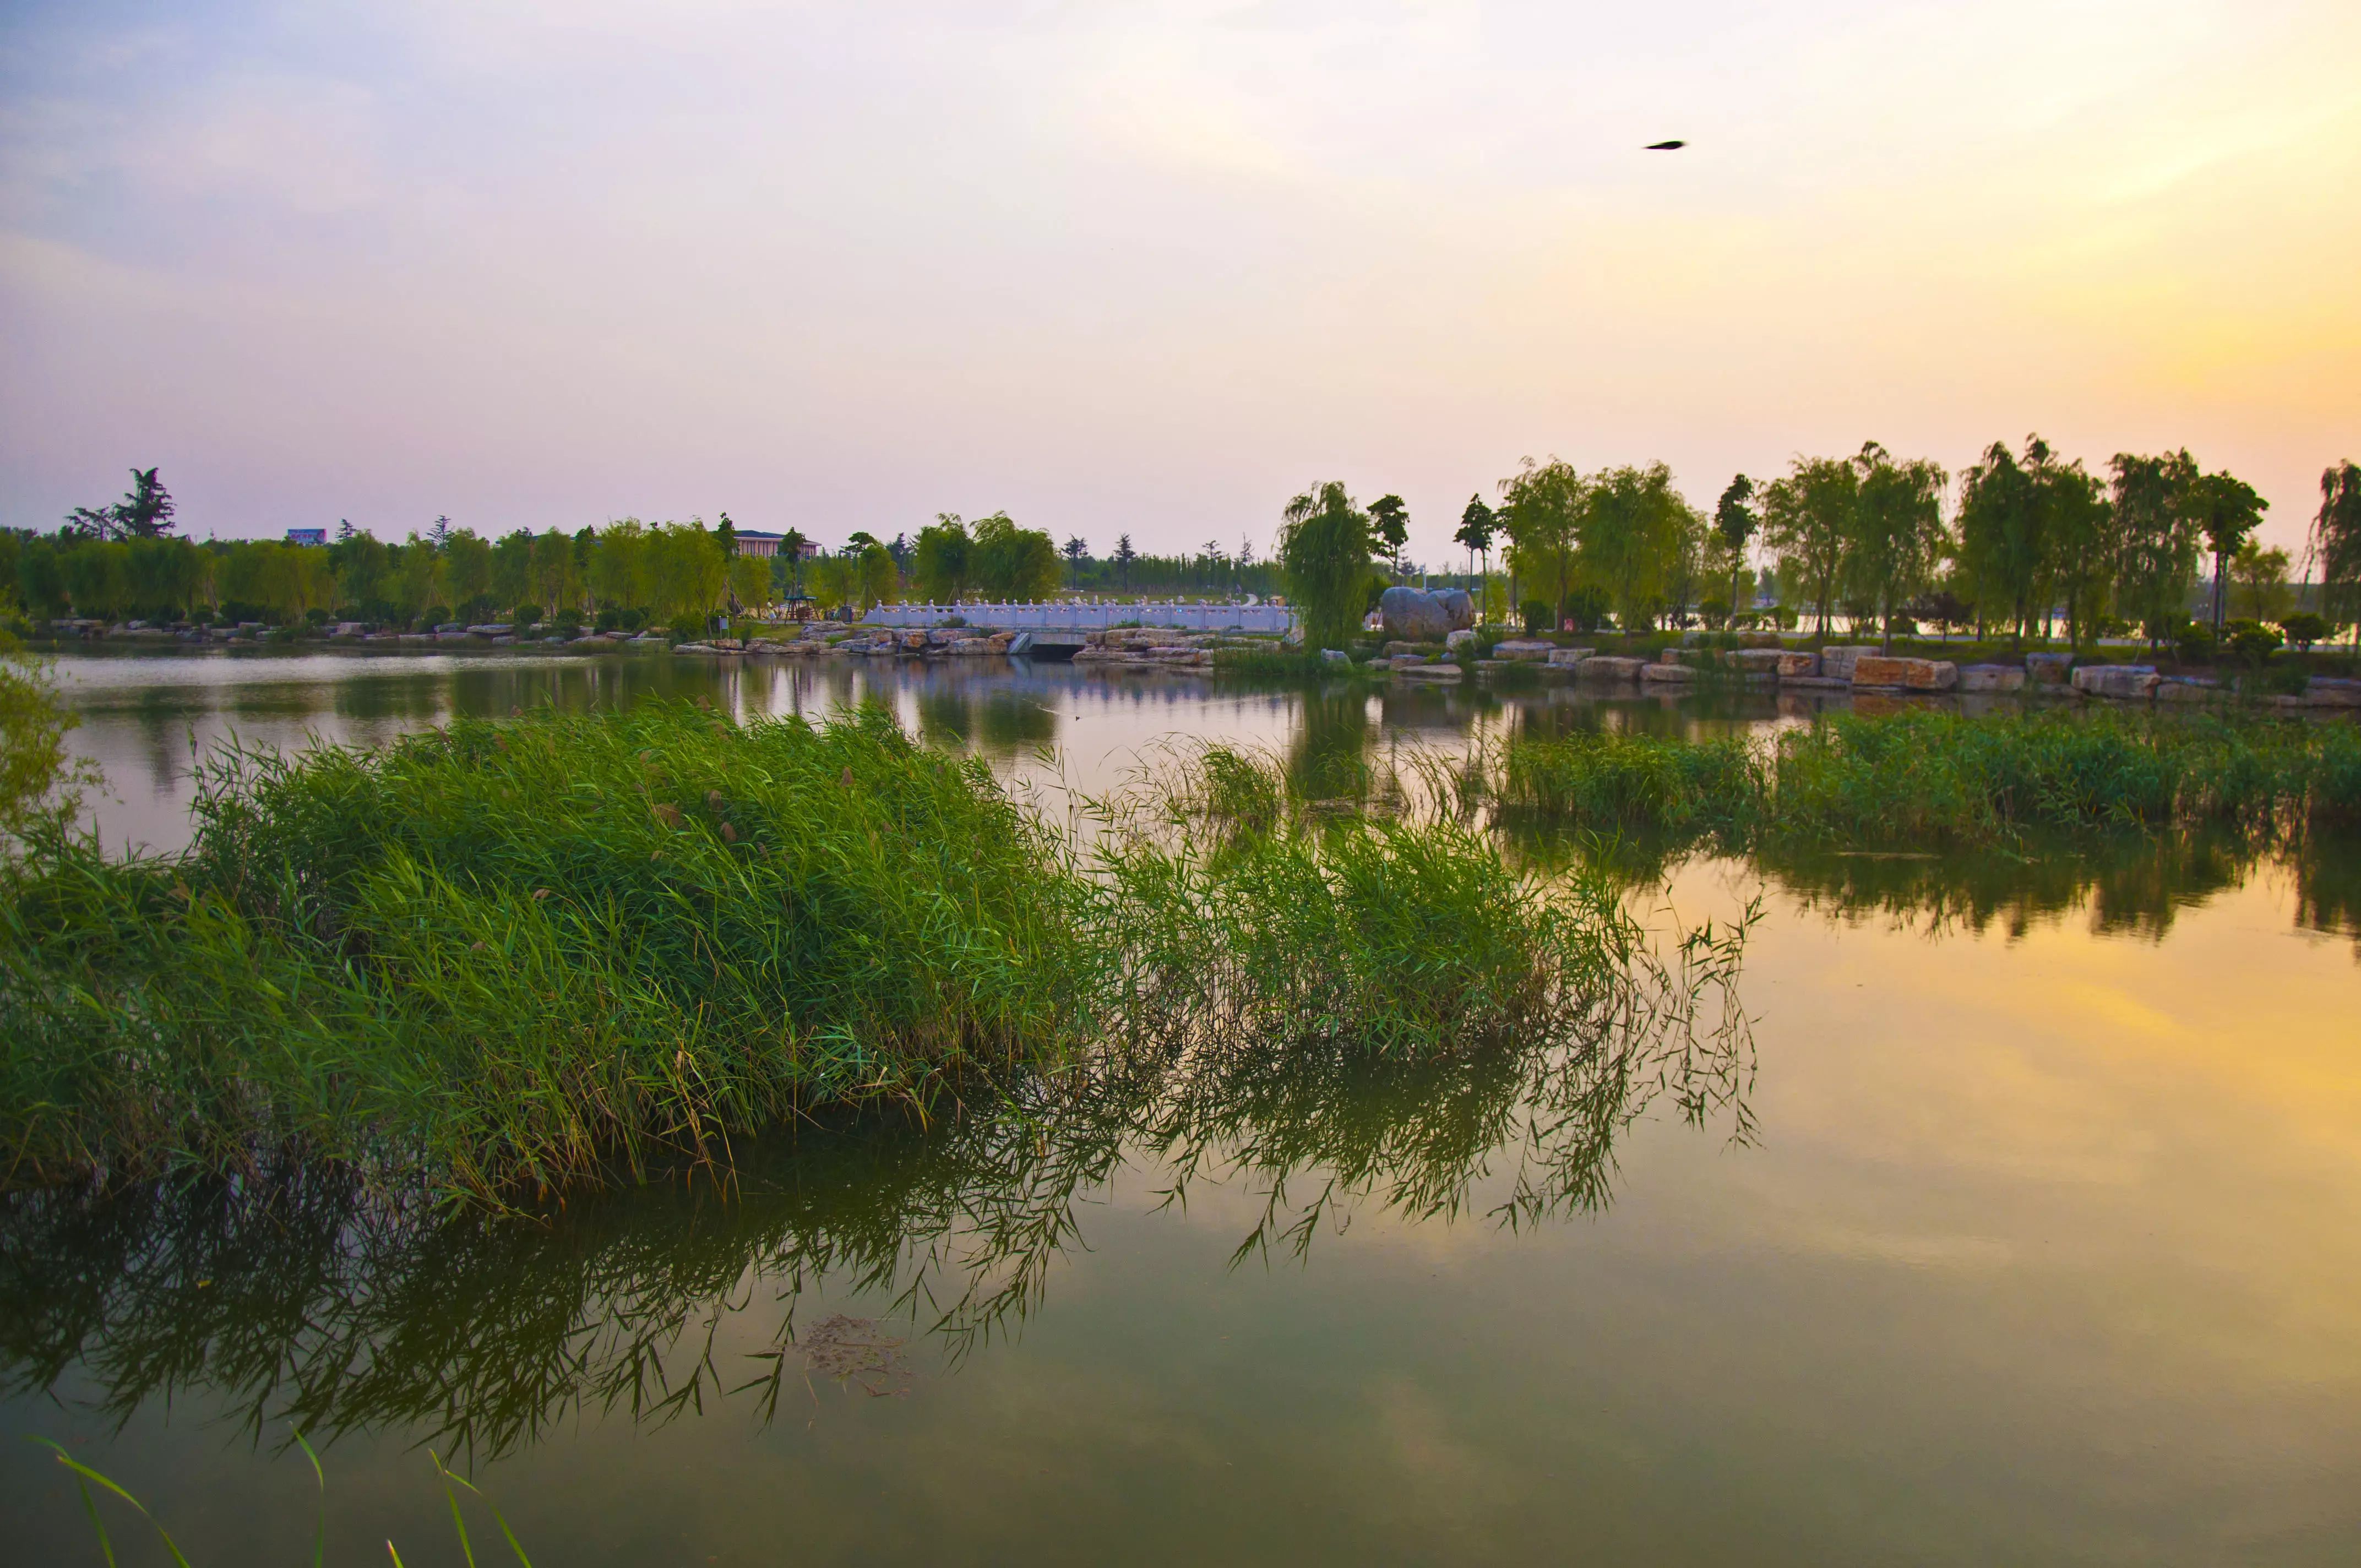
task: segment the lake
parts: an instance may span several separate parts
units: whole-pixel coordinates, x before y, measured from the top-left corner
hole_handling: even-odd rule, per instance
[[[1691,859],[1638,898],[1661,931],[1763,905],[1734,986],[1750,1032],[1577,1063],[1507,1051],[1413,1065],[1259,1057],[983,1096],[924,1128],[898,1114],[818,1122],[743,1150],[734,1191],[693,1174],[552,1204],[537,1223],[395,1210],[314,1171],[267,1189],[178,1188],[93,1208],[21,1195],[0,1212],[0,1431],[54,1438],[140,1497],[198,1563],[304,1559],[320,1493],[293,1427],[322,1453],[333,1562],[460,1562],[429,1450],[472,1476],[540,1563],[1436,1562],[2345,1563],[2361,1552],[2361,850],[2334,842],[2259,859],[2201,841],[2033,861],[1831,855],[1778,865]],[[60,659],[82,751],[107,771],[106,841],[177,848],[206,748],[381,739],[457,714],[694,696],[746,715],[888,702],[915,732],[987,760],[1055,809],[1115,785],[1171,740],[1218,734],[1307,758],[1383,760],[1554,725],[1743,729],[1798,720],[1770,696],[1683,699],[1273,686],[979,660],[929,666],[518,652],[93,654]],[[32,1444],[10,1444],[0,1495],[17,1561],[90,1560],[93,1547],[70,1478]],[[125,1563],[163,1560],[114,1508]],[[476,1512],[478,1561],[504,1561],[496,1526]]]

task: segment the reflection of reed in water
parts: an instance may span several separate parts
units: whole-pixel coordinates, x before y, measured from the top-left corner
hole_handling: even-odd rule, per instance
[[[1502,1183],[1487,1216],[1510,1226],[1609,1201],[1616,1136],[1660,1102],[1697,1124],[1725,1113],[1743,1136],[1752,1057],[1732,987],[1739,943],[1727,934],[1641,970],[1579,1041],[1496,1042],[1422,1058],[1387,1058],[1345,1047],[1226,1039],[1110,1047],[1069,1071],[1024,1077],[925,1128],[899,1116],[840,1120],[740,1149],[731,1191],[700,1178],[582,1194],[528,1221],[448,1210],[367,1188],[346,1171],[297,1163],[266,1168],[248,1181],[161,1182],[99,1201],[55,1190],[10,1195],[0,1212],[0,1385],[19,1393],[88,1384],[99,1413],[121,1423],[146,1401],[207,1394],[236,1409],[254,1440],[396,1429],[483,1461],[532,1443],[573,1412],[664,1422],[734,1393],[769,1420],[807,1372],[796,1307],[807,1296],[882,1298],[951,1365],[1040,1303],[1056,1263],[1079,1238],[1079,1204],[1128,1162],[1162,1166],[1175,1193],[1222,1175],[1263,1188],[1266,1212],[1237,1251],[1306,1250],[1322,1220],[1368,1203],[1418,1221],[1463,1216],[1480,1183]],[[751,1369],[716,1349],[766,1294],[777,1305]]]

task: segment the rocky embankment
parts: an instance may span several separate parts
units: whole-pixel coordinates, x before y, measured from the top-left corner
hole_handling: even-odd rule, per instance
[[[1681,691],[1703,681],[1751,687],[1895,695],[2032,693],[2129,702],[2202,703],[2237,696],[2235,686],[2208,675],[2162,675],[2152,665],[2076,663],[2070,653],[2034,652],[2018,662],[1971,663],[1882,653],[1873,646],[1834,646],[1815,650],[1769,646],[1717,651],[1686,646],[1666,649],[1653,660],[1605,654],[1536,640],[1512,640],[1495,643],[1490,658],[1469,661],[1462,656],[1475,637],[1462,630],[1440,644],[1387,643],[1380,659],[1405,681],[1452,683],[1496,675],[1514,666],[1529,666],[1532,675],[1599,685],[1632,685],[1658,693]],[[2301,694],[2270,694],[2245,698],[2271,706],[2361,708],[2361,680],[2313,676]]]

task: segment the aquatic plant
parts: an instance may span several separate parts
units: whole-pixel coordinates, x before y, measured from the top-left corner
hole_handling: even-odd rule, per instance
[[[1429,770],[1427,800],[1411,802],[1400,777],[1385,778],[1364,809],[1312,795],[1293,761],[1213,744],[1179,754],[1111,806],[1098,851],[1111,946],[1125,953],[1111,1014],[1135,1032],[1190,1038],[1347,1047],[1387,1057],[1418,1057],[1517,1038],[1570,1044],[1590,1034],[1646,949],[1645,936],[1611,878],[1581,867],[1553,877],[1512,860],[1500,839],[1467,817],[1454,777]]]
[[[5,851],[18,838],[71,817],[82,791],[99,783],[94,767],[71,760],[63,738],[80,720],[61,705],[49,668],[21,652],[12,634],[0,630],[0,851]]]
[[[374,751],[229,751],[203,780],[192,850],[173,861],[109,859],[93,842],[53,835],[0,883],[0,1033],[6,1036],[0,1129],[13,1181],[172,1168],[237,1168],[258,1148],[295,1137],[325,1157],[438,1173],[453,1189],[487,1196],[515,1184],[555,1185],[650,1144],[721,1156],[727,1139],[817,1100],[894,1096],[921,1103],[961,1062],[1052,1058],[1091,1030],[1097,959],[1083,933],[1087,892],[1063,843],[992,783],[985,769],[917,746],[875,710],[818,728],[795,719],[738,726],[679,704],[625,712],[461,722]]]
[[[1609,828],[1644,828],[1704,835],[1740,833],[1754,823],[1764,787],[1763,762],[1744,740],[1736,738],[1678,739],[1641,732],[1578,730],[1556,737],[1520,737],[1511,740],[1502,761],[1501,796],[1505,803],[1546,816]]]
[[[52,832],[0,875],[0,1128],[10,1185],[252,1168],[280,1147],[492,1204],[683,1155],[728,1169],[732,1142],[827,1103],[892,1100],[928,1113],[944,1093],[1069,1061],[1110,1041],[1255,1037],[1271,1051],[1314,1040],[1401,1055],[1520,1035],[1558,1040],[1613,992],[1642,944],[1605,880],[1550,884],[1461,814],[1386,811],[1397,782],[1312,758],[1256,759],[1213,751],[1106,807],[1094,835],[1057,829],[1005,793],[983,766],[918,746],[876,708],[818,727],[795,719],[739,725],[678,703],[609,713],[463,721],[373,751],[225,751],[205,772],[191,850],[173,859],[112,859],[91,841]]]
[[[2148,716],[2067,712],[1973,717],[1928,709],[1881,714],[1835,714],[1763,743],[1633,734],[1513,739],[1503,763],[1503,798],[1510,806],[1548,819],[1737,839],[1759,847],[1782,839],[1924,848],[2017,840],[2032,831],[2162,830],[2225,824],[2268,834],[2361,817],[2361,731],[2347,724],[2213,716]]]
[[[171,1561],[181,1568],[192,1568],[192,1563],[170,1534],[144,1504],[111,1476],[73,1458],[62,1446],[52,1440],[36,1437],[29,1440],[51,1449],[56,1463],[73,1475],[85,1513],[104,1562],[112,1568],[116,1561],[113,1542],[92,1489],[93,1484],[128,1505],[154,1530]],[[475,1562],[471,1541],[455,1486],[471,1494],[487,1508],[521,1565],[531,1568],[531,1560],[500,1509],[471,1480],[452,1471],[431,1448],[427,1451],[449,1508],[464,1561],[472,1568]],[[298,1428],[291,1435],[313,1470],[321,1497],[314,1539],[314,1568],[324,1563],[327,1534],[327,1491],[325,1475],[317,1453]],[[402,1561],[391,1541],[385,1542],[390,1561],[399,1568]]]

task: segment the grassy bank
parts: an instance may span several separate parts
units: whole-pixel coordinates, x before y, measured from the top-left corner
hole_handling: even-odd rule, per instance
[[[1209,798],[1210,756],[1106,807],[1101,832],[1077,839],[1013,801],[983,766],[919,746],[874,709],[823,727],[790,719],[738,725],[679,704],[460,723],[383,749],[225,755],[202,780],[193,847],[171,860],[110,859],[89,841],[48,835],[0,870],[0,1144],[10,1185],[247,1168],[276,1148],[491,1201],[685,1153],[728,1165],[730,1142],[821,1103],[890,1099],[927,1110],[952,1085],[1063,1062],[1108,1039],[1341,1044],[1400,1054],[1572,1025],[1582,1000],[1612,991],[1635,938],[1608,893],[1560,908],[1481,835],[1454,823],[1305,812],[1277,762],[1236,773],[1279,803],[1261,819],[1175,804]]]
[[[2350,724],[2063,712],[1972,718],[1930,710],[1877,715],[1835,714],[1762,745],[1742,740],[1597,733],[1512,740],[1503,766],[1503,800],[1513,808],[1553,820],[1741,844],[1791,840],[1920,848],[2013,842],[2032,832],[2164,831],[2208,825],[2283,835],[2317,824],[2361,822],[2361,730]]]

